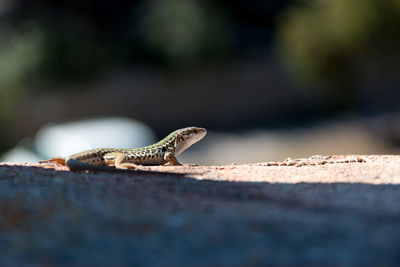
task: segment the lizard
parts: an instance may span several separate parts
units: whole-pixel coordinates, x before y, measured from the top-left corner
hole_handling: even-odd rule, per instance
[[[57,163],[69,167],[70,170],[113,170],[108,166],[113,166],[117,169],[124,170],[136,170],[140,168],[139,165],[161,165],[165,164],[174,165],[181,165],[176,157],[195,143],[199,141],[206,135],[207,131],[205,128],[195,127],[186,127],[175,131],[171,133],[165,138],[154,144],[140,148],[98,148],[84,151],[71,155],[66,158],[52,158],[48,160],[40,161],[40,163]]]

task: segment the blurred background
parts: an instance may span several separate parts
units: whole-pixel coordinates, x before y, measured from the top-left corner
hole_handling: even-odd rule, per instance
[[[246,1],[242,0],[189,0],[89,1],[1,0],[0,5],[0,154],[3,161],[20,162],[33,162],[55,156],[63,156],[91,147],[106,146],[135,147],[149,144],[177,129],[192,125],[205,127],[210,131],[206,138],[182,155],[182,162],[202,164],[225,164],[268,161],[322,154],[391,154],[400,152],[400,0],[337,0],[333,1],[315,0]]]

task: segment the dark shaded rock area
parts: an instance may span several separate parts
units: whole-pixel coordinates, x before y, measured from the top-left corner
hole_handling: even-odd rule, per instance
[[[273,264],[391,265],[400,263],[400,184],[400,156],[338,156],[334,157],[314,157],[298,160],[302,165],[293,166],[290,159],[279,164],[264,163],[247,165],[207,166],[149,167],[153,170],[173,172],[177,174],[154,174],[69,172],[67,168],[42,164],[0,164],[0,265],[49,266],[71,264],[106,266],[241,266]]]

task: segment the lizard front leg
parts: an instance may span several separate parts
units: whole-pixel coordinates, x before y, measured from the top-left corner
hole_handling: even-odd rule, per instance
[[[169,165],[177,166],[181,166],[182,164],[178,162],[177,158],[175,157],[174,153],[170,152],[166,152],[164,155],[164,160],[167,161],[168,166]]]
[[[107,165],[108,164],[112,163],[117,169],[138,169],[138,165],[136,164],[127,162],[127,158],[123,153],[119,152],[112,152],[104,155],[103,157]]]

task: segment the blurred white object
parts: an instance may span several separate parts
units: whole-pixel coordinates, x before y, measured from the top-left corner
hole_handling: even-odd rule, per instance
[[[40,155],[46,158],[55,157],[64,157],[84,150],[101,147],[124,148],[142,147],[154,143],[156,139],[154,133],[149,127],[138,121],[126,118],[116,117],[114,118],[103,118],[86,120],[61,124],[51,124],[43,126],[38,132],[36,139],[36,148]]]
[[[1,161],[17,163],[22,163],[26,162],[31,163],[37,162],[40,160],[39,156],[30,150],[26,148],[16,146],[18,147],[13,148],[5,153],[1,156]]]

